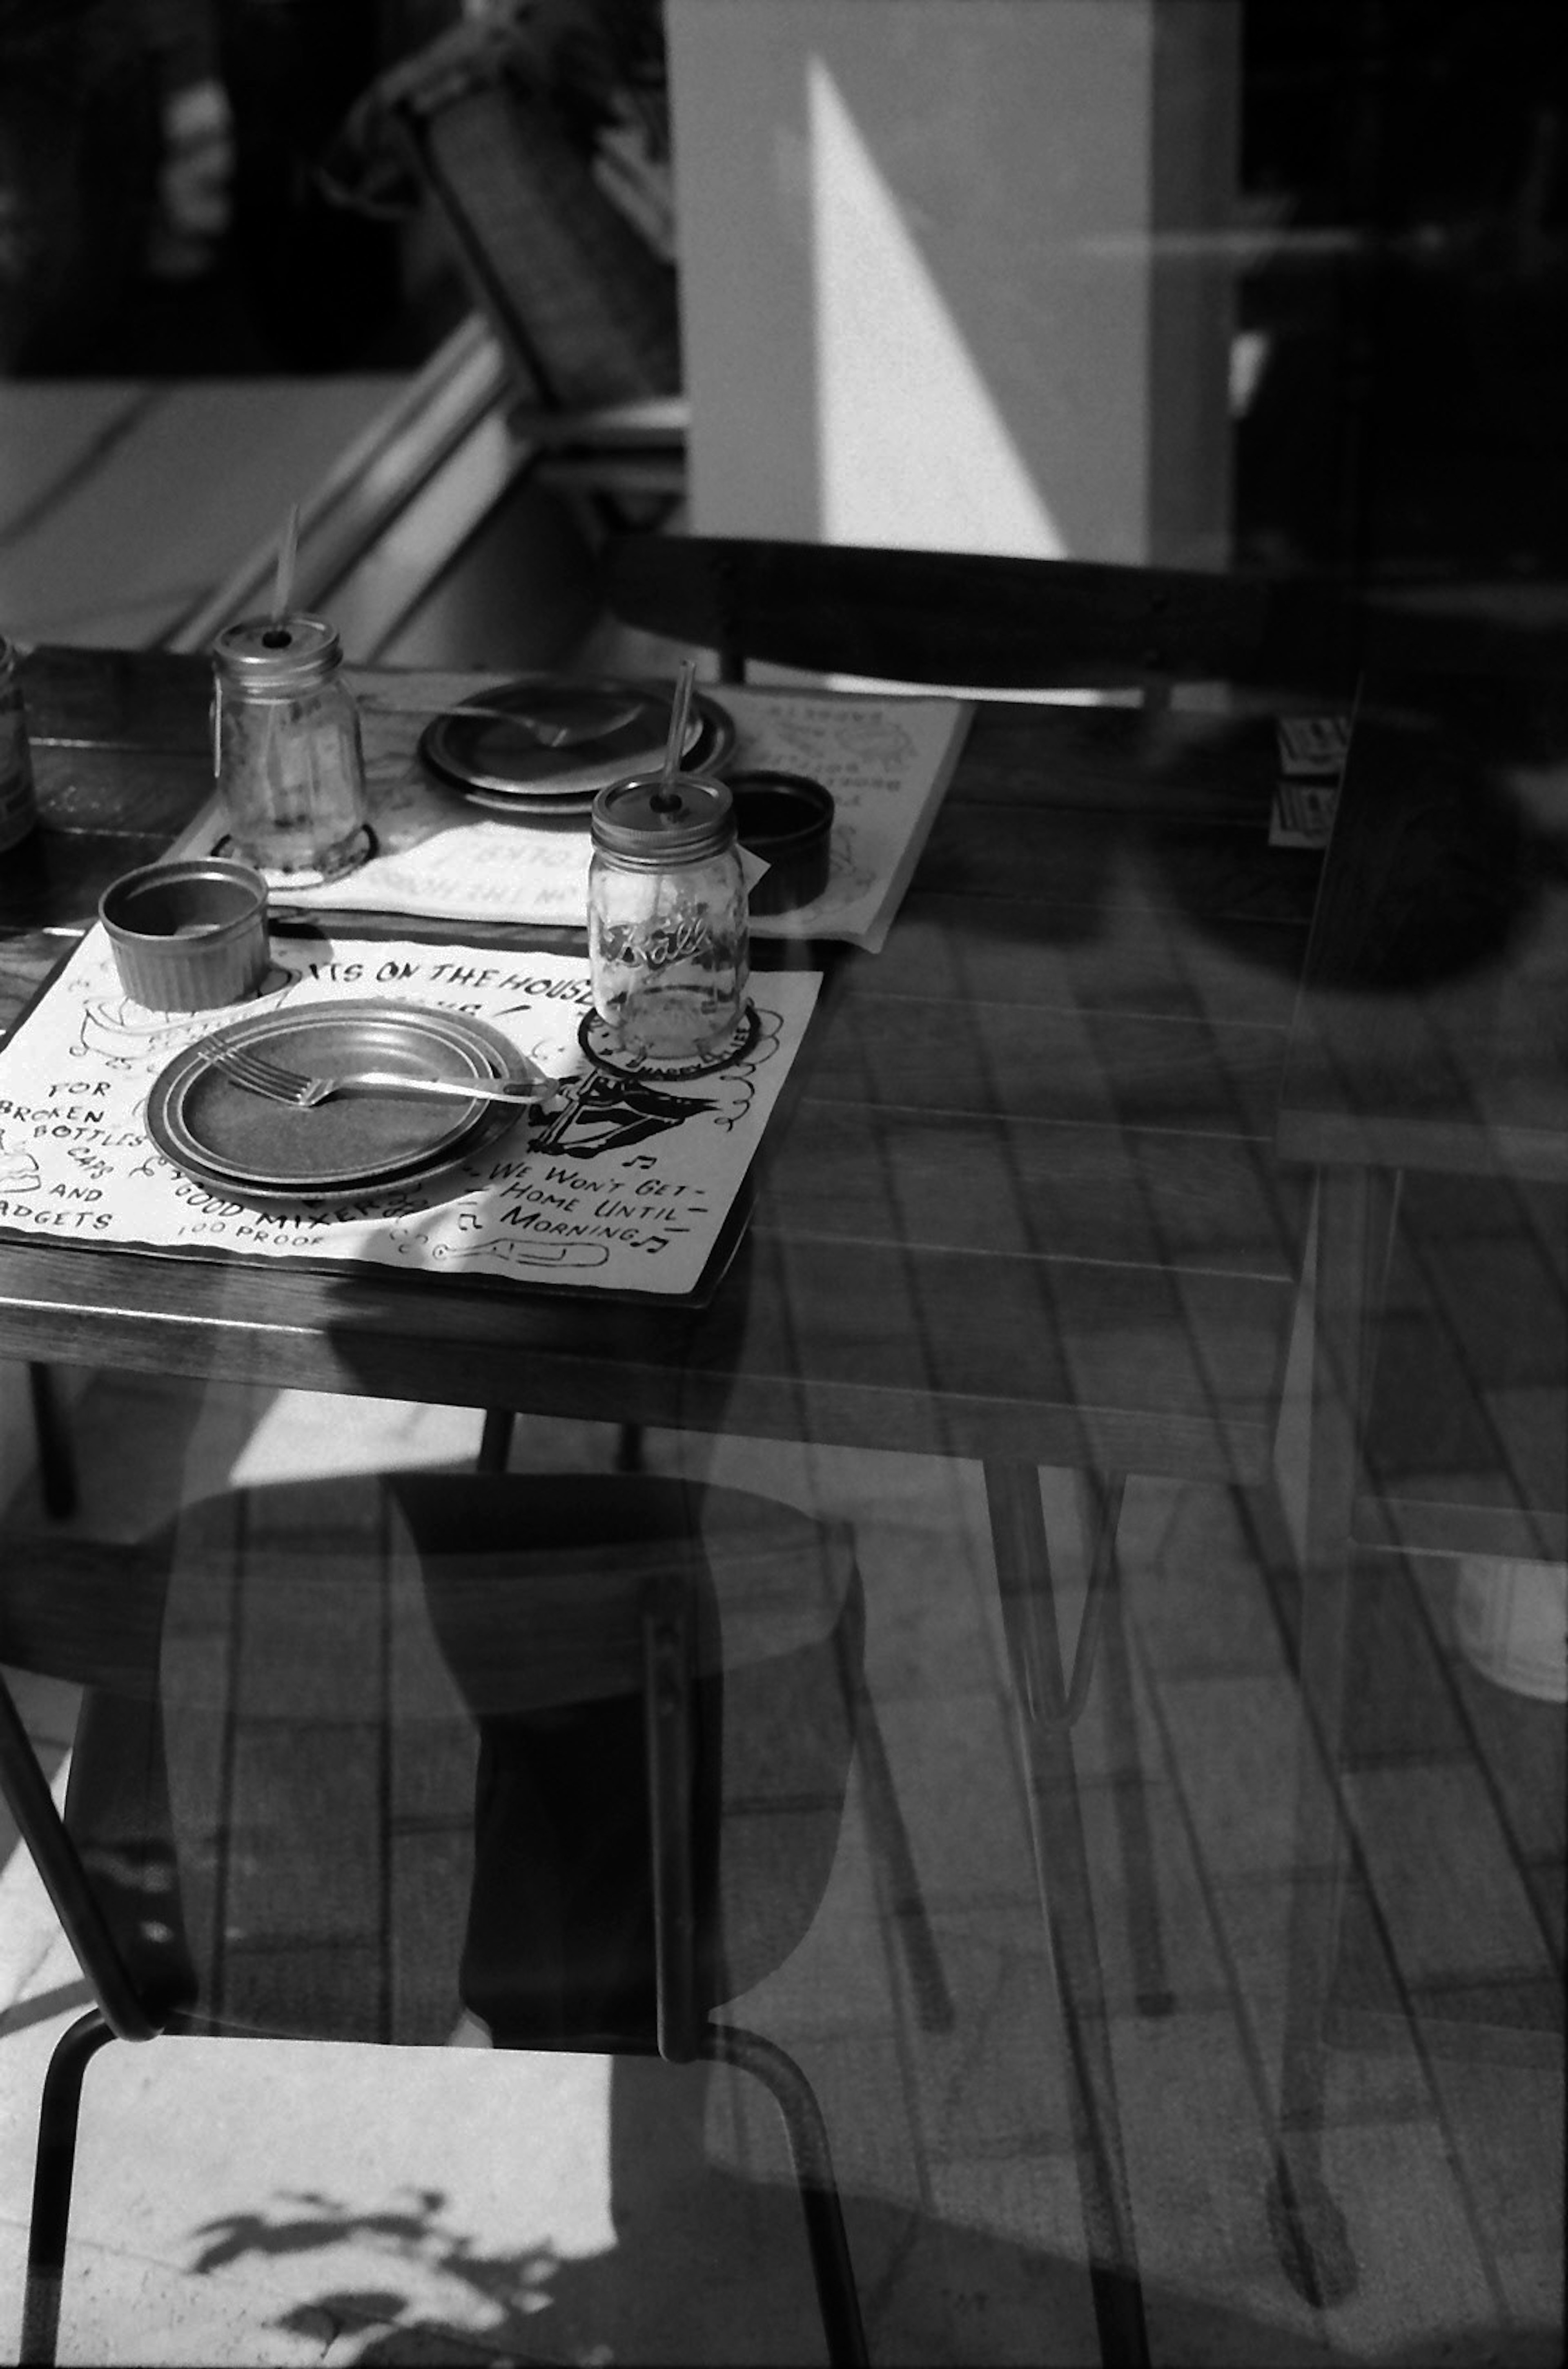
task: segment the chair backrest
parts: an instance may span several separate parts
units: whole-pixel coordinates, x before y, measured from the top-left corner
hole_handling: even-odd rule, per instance
[[[549,407],[573,412],[677,395],[682,384],[675,272],[609,197],[521,38],[485,37],[483,28],[445,36],[383,84],[384,112],[419,182],[451,236],[475,293],[518,371],[523,390]]]
[[[1130,689],[1157,693],[1175,684],[1205,681],[1345,694],[1364,667],[1534,670],[1562,654],[1563,625],[1548,616],[1536,624],[1391,591],[1356,591],[1322,580],[932,551],[680,535],[624,535],[606,547],[601,580],[607,607],[625,624],[717,651],[724,679],[741,680],[747,661],[761,660],[809,671],[993,690]]]

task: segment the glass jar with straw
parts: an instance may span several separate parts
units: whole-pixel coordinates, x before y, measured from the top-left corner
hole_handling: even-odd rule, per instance
[[[234,852],[272,881],[304,886],[338,877],[364,860],[371,848],[360,718],[352,693],[341,676],[343,650],[337,632],[324,618],[289,612],[297,513],[292,512],[281,538],[272,613],[229,625],[213,643],[214,685],[213,715],[214,769]]]
[[[744,1020],[749,965],[748,903],[730,794],[721,783],[679,771],[695,669],[686,661],[677,692],[662,772],[629,777],[598,794],[592,809],[589,907],[590,978],[595,1009],[624,1055],[650,1066],[679,1066],[712,1060],[738,1037]]]

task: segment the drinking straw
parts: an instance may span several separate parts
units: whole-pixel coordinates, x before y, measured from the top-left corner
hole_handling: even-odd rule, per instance
[[[661,772],[660,796],[669,797],[685,744],[689,714],[695,675],[695,660],[688,658],[681,660],[672,707],[670,731]]]
[[[275,623],[286,615],[292,595],[296,559],[299,520],[299,503],[290,505],[279,540],[271,612],[271,620]]]
[[[277,626],[287,613],[292,591],[296,560],[300,506],[297,501],[290,505],[280,533],[269,623]],[[274,765],[277,723],[276,704],[270,702],[267,704],[264,733],[259,762],[263,781],[271,789],[277,783]]]

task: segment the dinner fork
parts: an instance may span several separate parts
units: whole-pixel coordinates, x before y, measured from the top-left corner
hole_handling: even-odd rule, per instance
[[[310,1109],[345,1089],[381,1090],[424,1098],[463,1102],[484,1101],[535,1109],[550,1098],[551,1082],[540,1075],[517,1083],[430,1077],[364,1067],[325,1076],[293,1070],[240,1047],[221,1047],[208,1052],[208,1062],[249,1092],[280,1103]]]

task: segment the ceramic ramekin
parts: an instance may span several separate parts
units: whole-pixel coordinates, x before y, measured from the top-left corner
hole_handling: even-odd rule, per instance
[[[198,1011],[244,1001],[258,987],[268,969],[267,883],[248,865],[218,858],[191,858],[142,867],[118,877],[103,893],[97,910],[112,945],[121,984],[132,1000],[155,1011]]]

